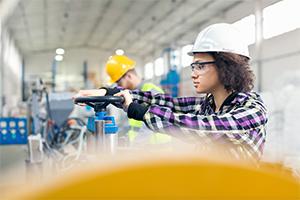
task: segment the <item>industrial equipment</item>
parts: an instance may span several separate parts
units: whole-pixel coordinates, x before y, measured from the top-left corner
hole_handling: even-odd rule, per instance
[[[106,107],[111,104],[118,106],[124,101],[123,97],[109,96],[92,96],[88,97],[78,97],[73,101],[77,104],[84,103],[94,108],[95,112],[95,117],[89,118],[88,125],[88,129],[93,132],[94,132],[95,142],[94,144],[96,152],[105,152],[113,154],[116,152],[117,142],[118,141],[117,134],[118,128],[116,125],[114,117],[106,115]]]

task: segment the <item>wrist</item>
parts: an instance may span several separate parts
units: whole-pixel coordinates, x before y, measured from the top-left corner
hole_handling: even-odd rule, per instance
[[[130,103],[128,107],[127,114],[128,118],[132,118],[133,119],[142,121],[146,112],[147,112],[148,108],[147,106],[140,104],[132,102],[133,103]]]
[[[120,89],[116,87],[112,88],[111,88],[102,87],[98,89],[102,89],[106,90],[106,92],[105,96],[113,96],[115,94],[119,93],[121,90]]]

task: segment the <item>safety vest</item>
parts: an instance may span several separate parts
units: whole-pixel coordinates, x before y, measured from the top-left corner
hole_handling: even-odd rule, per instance
[[[129,119],[130,130],[128,132],[128,137],[130,142],[133,142],[137,136],[138,134],[139,129],[143,126],[143,121],[133,120],[135,119]],[[161,144],[165,143],[170,142],[171,138],[171,137],[165,134],[157,133],[156,133],[151,134],[151,135],[149,143],[152,144]],[[154,91],[158,93],[164,93],[164,91],[159,87],[151,83],[144,83],[141,88],[141,91]]]

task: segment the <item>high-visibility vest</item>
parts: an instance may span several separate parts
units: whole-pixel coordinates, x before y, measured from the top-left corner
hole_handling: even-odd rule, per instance
[[[130,142],[133,142],[137,136],[138,134],[139,129],[143,126],[143,121],[133,120],[135,119],[129,119],[130,130],[128,132],[128,137]],[[152,132],[149,143],[152,144],[158,144],[170,142],[171,138],[171,137],[165,134],[157,133]],[[159,87],[151,83],[144,83],[141,88],[141,91],[154,91],[158,93],[164,93],[164,91]]]

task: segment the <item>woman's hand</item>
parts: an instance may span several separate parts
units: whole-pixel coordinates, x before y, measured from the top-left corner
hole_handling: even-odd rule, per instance
[[[133,101],[132,96],[129,91],[130,90],[124,90],[114,95],[115,96],[120,96],[124,97],[123,108],[126,113],[127,111],[129,106]]]

